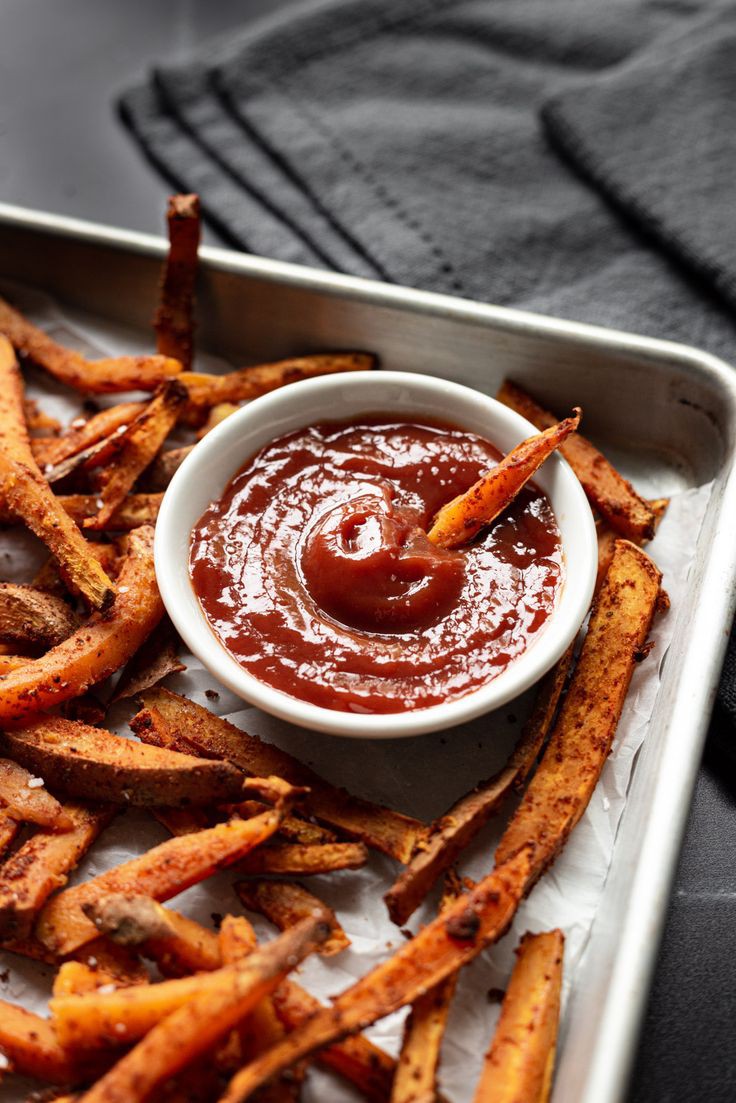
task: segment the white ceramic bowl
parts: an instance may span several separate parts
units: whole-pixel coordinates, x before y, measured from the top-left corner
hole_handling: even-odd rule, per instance
[[[537,430],[525,419],[482,393],[452,382],[418,374],[380,371],[321,377],[292,384],[249,403],[207,435],[176,472],[164,497],[156,527],[155,560],[157,579],[166,608],[182,638],[210,672],[240,697],[272,714],[306,728],[337,735],[366,738],[411,736],[460,724],[499,707],[522,693],[550,669],[574,638],[591,602],[597,567],[597,543],[593,517],[580,484],[565,461],[557,453],[547,460],[534,480],[548,494],[561,532],[565,564],[564,581],[555,608],[537,639],[492,681],[454,701],[396,714],[360,715],[328,709],[300,700],[264,684],[238,664],[211,631],[191,584],[188,565],[192,529],[210,502],[221,495],[232,476],[265,444],[281,435],[323,420],[347,420],[362,414],[388,412],[399,417],[438,417],[486,438],[505,453]]]

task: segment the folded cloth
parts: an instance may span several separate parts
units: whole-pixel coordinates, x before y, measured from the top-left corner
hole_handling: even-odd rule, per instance
[[[736,156],[734,39],[736,19],[731,5],[705,0],[452,0],[323,0],[252,31],[203,47],[188,65],[157,69],[146,83],[123,96],[120,110],[150,158],[182,189],[199,191],[205,212],[231,243],[270,256],[697,344],[736,362],[736,222],[732,217]],[[722,700],[736,721],[736,642],[722,686]]]

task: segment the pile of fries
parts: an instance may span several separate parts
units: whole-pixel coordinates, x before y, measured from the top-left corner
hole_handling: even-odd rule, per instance
[[[373,368],[375,357],[355,352],[300,357],[214,376],[192,371],[199,210],[196,196],[178,196],[168,208],[170,246],[156,318],[157,354],[92,361],[57,344],[0,300],[0,515],[4,524],[23,524],[46,544],[51,557],[29,585],[0,584],[0,944],[4,950],[56,968],[48,1018],[0,1000],[0,1079],[17,1073],[56,1086],[52,1098],[98,1103],[267,1100],[296,1102],[312,1061],[348,1082],[373,1103],[429,1103],[441,1100],[437,1082],[442,1041],[459,971],[506,933],[521,901],[555,860],[588,804],[609,752],[635,665],[647,656],[651,620],[667,606],[659,571],[641,547],[652,537],[667,502],[647,502],[578,431],[579,413],[561,424],[518,387],[506,382],[498,396],[541,430],[466,494],[440,511],[429,534],[437,544],[457,547],[508,503],[510,471],[530,477],[551,449],[561,448],[598,515],[600,567],[596,596],[582,645],[569,651],[540,685],[534,709],[505,768],[460,798],[431,825],[353,796],[289,755],[159,684],[183,666],[157,590],[152,555],[153,529],[162,491],[191,447],[165,448],[174,426],[189,426],[201,436],[246,400],[309,375]],[[551,1090],[562,977],[563,935],[551,931],[524,936],[474,1096],[475,1103],[545,1103]],[[369,973],[324,1007],[290,975],[309,954],[338,955],[351,943],[336,914],[297,878],[364,866],[372,849],[395,860],[398,875],[384,897],[392,920],[402,927],[442,878],[444,886],[437,916]],[[145,806],[171,837],[142,855],[73,887],[65,887],[73,869],[118,813],[129,805]],[[85,396],[143,390],[151,397],[107,407],[63,430],[26,402],[19,360],[32,363]],[[234,888],[244,908],[267,918],[279,933],[261,946],[244,914],[227,914],[217,929],[201,925],[163,903],[225,867],[239,873]],[[457,877],[455,862],[511,794],[523,794],[506,827],[487,876],[475,884]],[[367,1040],[361,1030],[405,1005],[411,1008],[398,1061]],[[138,703],[129,738],[105,730],[108,706],[133,697]]]

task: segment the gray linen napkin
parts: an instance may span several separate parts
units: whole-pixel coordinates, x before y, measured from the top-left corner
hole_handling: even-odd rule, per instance
[[[736,363],[736,222],[732,197],[736,170],[736,17],[730,4],[690,0],[328,0],[235,39],[204,47],[190,65],[157,69],[148,82],[122,97],[121,113],[150,157],[183,189],[200,191],[205,211],[232,242],[266,255],[701,345]],[[736,647],[726,665],[721,699],[736,720]]]

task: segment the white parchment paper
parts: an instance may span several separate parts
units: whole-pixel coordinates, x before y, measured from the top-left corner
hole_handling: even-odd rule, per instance
[[[658,689],[660,668],[673,634],[710,491],[709,484],[676,493],[649,551],[663,572],[672,603],[671,613],[656,619],[652,635],[656,648],[636,670],[612,751],[590,805],[559,859],[522,905],[507,936],[464,971],[454,1001],[442,1055],[441,1088],[452,1103],[471,1101],[480,1066],[498,1014],[498,1005],[487,993],[505,987],[513,962],[513,950],[524,932],[561,927],[566,935],[565,992],[572,987],[605,881],[637,753],[646,735]],[[165,684],[247,730],[275,742],[349,790],[427,820],[439,815],[464,792],[502,766],[518,735],[534,694],[528,694],[497,712],[451,731],[400,741],[343,740],[299,730],[249,707],[216,682],[192,656],[183,656],[188,669]],[[398,872],[394,862],[375,854],[364,869],[305,879],[311,888],[336,910],[353,945],[335,958],[310,960],[301,968],[301,981],[321,1000],[336,994],[379,962],[404,938],[388,919],[381,897]],[[7,286],[2,290],[59,340],[97,356],[146,350],[146,335],[141,335],[138,347],[124,334],[96,319],[71,320],[51,301],[30,290]],[[112,823],[71,880],[85,879],[142,852],[166,838],[166,832],[143,810],[130,810]],[[11,954],[1,954],[0,996],[45,1014],[53,971]],[[210,926],[223,914],[243,910],[231,888],[233,877],[223,873],[172,900],[174,907]],[[34,539],[18,530],[0,531],[0,580],[29,581],[47,553]],[[485,828],[464,858],[460,871],[477,879],[490,871],[494,849],[509,813]],[[40,376],[29,378],[28,396],[42,398],[44,410],[67,422],[80,408],[62,387]],[[303,1093],[304,1103],[341,1103],[360,1098],[347,1085],[312,1069]],[[370,1038],[396,1054],[405,1011],[385,1018],[368,1031]],[[121,704],[111,716],[111,727],[125,734],[132,709]],[[408,925],[413,930],[435,914],[437,898],[434,894]],[[21,1100],[27,1092],[15,1080],[0,1088],[0,1101]],[[222,361],[201,357],[200,366],[217,371]],[[257,917],[253,922],[264,938],[274,932]]]

